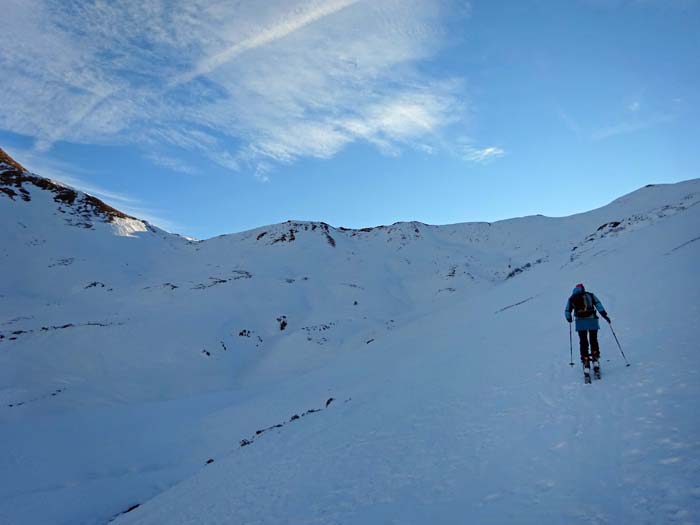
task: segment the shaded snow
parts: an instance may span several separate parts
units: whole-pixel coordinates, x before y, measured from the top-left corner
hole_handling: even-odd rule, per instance
[[[500,222],[433,226],[408,222],[364,231],[337,229],[321,223],[291,222],[197,242],[131,223],[96,223],[92,230],[67,225],[52,198],[33,191],[31,203],[0,197],[0,218],[7,227],[0,258],[5,279],[0,284],[0,417],[3,427],[0,458],[0,522],[16,523],[142,523],[694,523],[700,520],[700,430],[694,410],[700,391],[696,320],[699,313],[697,276],[700,180],[644,188],[596,211],[565,218],[529,217]],[[578,366],[569,368],[568,326],[563,319],[563,305],[574,282],[585,282],[605,303],[632,367],[626,369],[607,326],[602,326],[603,381],[584,386]]]

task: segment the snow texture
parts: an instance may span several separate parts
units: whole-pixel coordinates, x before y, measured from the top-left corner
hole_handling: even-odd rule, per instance
[[[197,242],[164,232],[134,218],[105,215],[78,194],[72,203],[56,200],[56,191],[27,179],[16,185],[20,167],[0,164],[0,216],[3,226],[0,271],[0,523],[17,524],[310,524],[460,523],[643,524],[700,522],[700,427],[696,410],[700,392],[698,340],[700,231],[700,180],[643,188],[598,210],[566,218],[528,217],[498,222],[432,226],[411,222],[363,230],[337,229],[323,223],[290,222]],[[626,368],[606,322],[600,331],[603,379],[584,386],[580,365],[569,367],[568,328],[561,309],[573,285],[582,281],[603,300],[632,367]]]

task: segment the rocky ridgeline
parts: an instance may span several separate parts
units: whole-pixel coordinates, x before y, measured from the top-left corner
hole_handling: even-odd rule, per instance
[[[251,236],[256,241],[271,245],[282,243],[292,243],[300,239],[300,234],[313,233],[321,235],[330,247],[336,247],[338,237],[365,237],[370,235],[385,234],[387,242],[397,242],[404,245],[413,240],[422,239],[422,229],[430,226],[417,222],[398,222],[391,225],[385,225],[356,229],[342,227],[336,228],[324,222],[289,221],[251,232]]]
[[[73,189],[46,178],[31,174],[24,167],[9,156],[4,150],[0,149],[0,196],[4,196],[12,200],[20,200],[28,203],[32,200],[31,187],[53,193],[53,199],[58,205],[58,211],[67,215],[66,222],[72,225],[92,229],[94,220],[107,223],[114,222],[116,218],[134,220],[138,220],[108,205],[95,197]]]

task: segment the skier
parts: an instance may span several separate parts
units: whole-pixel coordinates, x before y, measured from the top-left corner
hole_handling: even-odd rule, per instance
[[[599,363],[600,353],[598,338],[599,323],[596,309],[609,324],[611,320],[599,299],[592,293],[586,291],[583,284],[577,284],[574,288],[571,295],[567,301],[565,309],[565,317],[568,322],[572,323],[572,309],[575,316],[575,328],[578,334],[580,342],[580,353],[584,371],[584,378],[586,383],[590,383],[590,361],[593,361],[594,374],[596,379],[600,379],[600,367]],[[590,343],[591,354],[589,357],[589,339]]]

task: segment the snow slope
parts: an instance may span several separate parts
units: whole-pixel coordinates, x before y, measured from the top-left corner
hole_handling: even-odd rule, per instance
[[[567,218],[529,217],[498,222],[433,226],[408,222],[364,231],[337,229],[321,223],[290,222],[194,243],[136,220],[86,209],[56,199],[57,192],[24,179],[25,201],[16,184],[23,168],[0,164],[0,188],[14,188],[15,197],[0,193],[0,217],[4,226],[0,268],[9,278],[0,282],[0,523],[12,523],[200,523],[697,523],[700,519],[700,430],[694,409],[699,395],[697,326],[700,180],[643,188],[600,209]],[[582,280],[604,301],[632,367],[626,369],[607,326],[602,326],[603,381],[583,386],[579,365],[569,367],[568,330],[562,308],[573,284]]]

